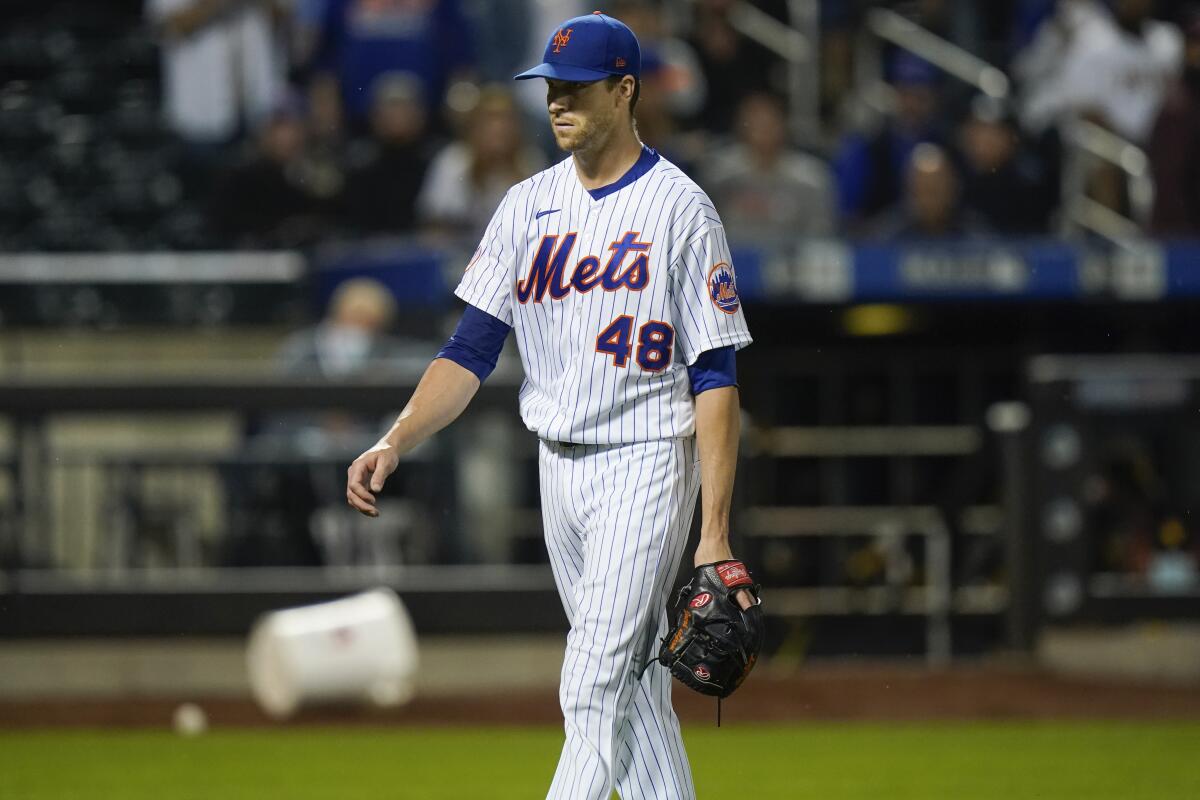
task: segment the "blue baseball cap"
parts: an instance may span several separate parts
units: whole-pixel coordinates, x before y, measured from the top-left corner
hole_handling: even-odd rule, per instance
[[[540,77],[575,82],[593,82],[614,75],[630,75],[640,79],[641,65],[640,47],[635,35],[625,24],[596,10],[591,14],[573,18],[566,21],[552,34],[546,46],[542,63],[515,76],[516,81]]]

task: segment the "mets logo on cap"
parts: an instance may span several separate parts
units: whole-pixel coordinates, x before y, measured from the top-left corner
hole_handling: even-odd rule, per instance
[[[556,32],[553,38],[552,44],[554,53],[559,53],[561,49],[569,44],[570,39],[573,29],[568,27],[565,31],[561,29]]]
[[[713,303],[720,311],[731,315],[736,313],[740,305],[732,269],[726,262],[720,262],[712,267],[708,276],[708,285],[709,293]]]

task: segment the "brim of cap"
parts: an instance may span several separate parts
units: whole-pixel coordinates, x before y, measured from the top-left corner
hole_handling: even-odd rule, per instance
[[[526,80],[540,77],[575,82],[593,82],[607,78],[616,73],[570,65],[542,63],[515,76],[513,80]]]

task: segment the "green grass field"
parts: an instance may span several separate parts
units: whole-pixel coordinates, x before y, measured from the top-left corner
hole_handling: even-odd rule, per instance
[[[1200,723],[962,723],[884,724],[830,723],[759,727],[689,728],[685,732],[700,798],[788,798],[890,800],[945,798],[954,800],[1040,798],[1048,800],[1168,800],[1200,797]],[[0,798],[7,800],[49,800],[125,798],[132,800],[235,800],[239,798],[336,798],[445,800],[538,798],[544,796],[562,738],[559,730],[519,728],[380,729],[344,728],[215,731],[190,740],[167,732],[11,731],[0,733]]]

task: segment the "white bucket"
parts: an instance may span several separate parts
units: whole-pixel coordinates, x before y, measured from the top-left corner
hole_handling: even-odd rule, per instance
[[[337,702],[361,702],[381,706],[395,706],[406,702],[414,696],[418,657],[416,635],[409,616],[398,596],[391,589],[379,588],[330,602],[267,613],[256,622],[250,634],[247,651],[249,679],[255,699],[268,715],[278,718],[288,717],[303,705]]]

